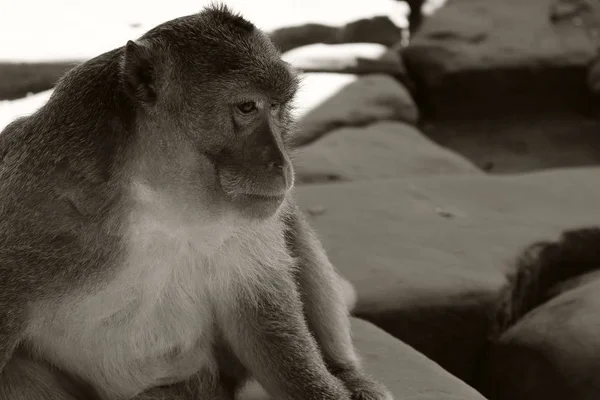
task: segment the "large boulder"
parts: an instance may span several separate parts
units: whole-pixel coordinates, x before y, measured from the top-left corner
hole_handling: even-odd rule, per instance
[[[485,352],[492,316],[496,314],[502,294],[508,285],[507,277],[513,272],[513,260],[525,245],[537,240],[556,236],[562,229],[600,222],[597,206],[600,202],[600,188],[597,184],[599,169],[575,169],[534,173],[520,176],[495,176],[472,174],[317,185],[298,186],[297,193],[300,206],[309,215],[332,261],[346,278],[356,285],[358,294],[356,315],[369,320],[437,362],[452,373],[470,383],[477,375],[481,358]]]
[[[592,274],[580,280],[573,287],[527,314],[514,326],[501,336],[500,340],[493,346],[483,372],[481,387],[490,400],[524,400],[533,399],[556,400],[568,399],[573,400],[588,400],[600,398],[600,275]]]
[[[510,300],[497,316],[499,339],[494,341],[482,372],[482,380],[479,386],[492,400],[561,399],[583,400],[600,398],[600,336],[598,332],[600,319],[600,227],[576,229],[564,232],[559,241],[549,241],[535,244],[522,255],[519,268],[511,279],[515,282],[505,298]]]
[[[442,146],[451,149],[468,159],[480,168],[493,173],[516,173],[554,168],[575,167],[597,165],[600,160],[600,149],[598,133],[600,126],[600,120],[592,116],[583,116],[579,113],[560,113],[556,113],[525,116],[513,114],[495,118],[433,121],[429,120],[419,127],[423,132]]]
[[[392,22],[387,16],[377,16],[375,17],[356,20],[339,27],[313,23],[297,26],[281,28],[274,31],[270,34],[271,39],[280,50],[280,51],[285,52],[295,48],[316,43],[332,44],[353,43],[377,43],[386,46],[390,46],[402,39],[403,35],[403,30]]]
[[[360,78],[344,87],[337,93],[324,101],[317,107],[305,114],[299,122],[298,131],[294,140],[297,146],[305,145],[317,139],[326,133],[337,128],[363,126],[379,121],[399,121],[413,124],[417,122],[419,114],[411,95],[407,89],[392,77],[385,75],[367,75]]]
[[[14,63],[0,62],[0,100],[9,100],[21,98],[29,94],[36,93],[47,90],[53,87],[61,76],[72,67],[77,64],[73,62],[48,62],[26,63]]]
[[[384,122],[375,123],[363,128],[350,127],[333,130],[318,140],[297,150],[293,157],[298,183],[313,183],[318,182],[368,180],[433,175],[464,173],[481,173],[483,172],[461,156],[436,144],[411,125],[401,122]]]
[[[352,330],[354,342],[363,362],[366,371],[377,380],[384,384],[392,393],[396,399],[465,400],[485,400],[478,392],[445,371],[434,362],[398,340],[368,322],[358,319],[352,319]],[[250,385],[239,398],[243,400],[265,400],[270,397],[257,385]]]
[[[446,5],[425,21],[403,54],[407,68],[418,85],[419,96],[427,114],[437,118],[480,118],[505,115],[509,113],[544,112],[585,109],[589,105],[590,93],[586,86],[586,72],[590,62],[596,54],[597,40],[587,26],[594,25],[593,19],[599,14],[585,10],[587,25],[581,22],[585,19],[576,13],[562,13],[560,18],[555,17],[555,0],[449,0]]]

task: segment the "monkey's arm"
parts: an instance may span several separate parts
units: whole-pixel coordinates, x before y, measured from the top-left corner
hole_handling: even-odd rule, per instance
[[[20,333],[23,325],[21,316],[19,311],[15,309],[16,303],[4,299],[0,301],[0,382],[1,378],[2,372],[12,357],[20,339]],[[2,290],[2,285],[0,285],[0,290]]]
[[[315,233],[303,216],[298,208],[286,219],[287,225],[286,240],[292,254],[297,258],[299,266],[296,278],[303,299],[304,311],[309,326],[319,345],[326,363],[331,372],[343,381],[355,399],[391,399],[392,397],[386,389],[366,375],[361,369],[360,363],[352,342],[350,329],[349,314],[343,294],[343,281],[333,267]]]
[[[270,395],[279,400],[350,400],[349,394],[340,381],[327,370],[302,315],[302,306],[293,279],[284,269],[271,271],[270,275],[260,282],[242,283],[234,290],[235,300],[218,304],[220,325],[224,336],[234,353]]]
[[[10,267],[15,264],[8,255],[8,251],[5,248],[0,250],[0,375],[12,357],[16,348],[20,342],[25,323],[25,310],[26,306],[23,301],[19,300],[25,297],[19,293],[25,290],[24,285],[26,285],[27,280],[18,273],[19,269]],[[8,248],[7,241],[0,238],[0,242]]]

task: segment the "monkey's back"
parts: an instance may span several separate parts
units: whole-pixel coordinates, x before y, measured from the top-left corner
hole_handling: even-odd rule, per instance
[[[115,113],[117,100],[114,88],[117,83],[115,67],[119,55],[114,51],[95,58],[71,70],[60,80],[48,102],[32,115],[13,121],[0,134],[0,277],[0,298],[23,298],[17,303],[22,304],[33,298],[59,296],[75,287],[99,280],[108,265],[114,265],[122,255],[118,222],[124,209],[122,203],[122,183],[116,172],[121,168],[114,160],[121,156],[114,141],[120,135],[122,144],[129,140]]]
[[[83,204],[78,197],[84,191],[73,184],[69,190],[70,183],[58,174],[52,175],[48,170],[48,156],[44,159],[43,141],[36,137],[36,115],[15,121],[0,134],[0,192],[0,281],[0,297],[15,299],[20,298],[19,305],[41,296],[59,296],[66,290],[97,278],[95,266],[109,263],[118,256],[118,242],[102,232],[103,219],[94,221],[92,215],[83,215],[75,203]]]

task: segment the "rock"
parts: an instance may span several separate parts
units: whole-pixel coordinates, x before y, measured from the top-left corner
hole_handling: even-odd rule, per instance
[[[437,364],[368,322],[353,318],[352,325],[354,343],[362,359],[366,372],[385,385],[392,393],[396,399],[418,399],[453,400],[457,399],[466,400],[484,400],[484,398],[473,389],[442,369]],[[238,399],[243,400],[265,400],[269,398],[258,385],[249,385]]]
[[[365,366],[365,370],[388,387],[396,399],[421,398],[430,398],[438,400],[453,400],[457,399],[466,400],[470,399],[485,400],[482,396],[470,387],[445,371],[434,362],[370,323],[359,319],[352,319],[352,330],[355,344]]]
[[[424,113],[433,118],[443,119],[500,117],[512,113],[551,113],[557,110],[582,110],[589,106],[590,96],[585,84],[585,77],[587,66],[596,53],[596,40],[575,20],[555,21],[551,16],[551,6],[555,0],[449,0],[447,4],[426,20],[404,52],[406,66],[417,84]]]
[[[517,176],[496,176],[473,174],[433,176],[418,178],[301,186],[296,189],[299,204],[303,210],[318,205],[327,209],[326,213],[309,217],[334,264],[356,287],[359,296],[355,314],[372,322],[435,361],[448,371],[471,384],[479,373],[479,363],[485,352],[491,321],[499,306],[500,295],[506,288],[516,255],[527,245],[537,240],[557,236],[563,229],[599,222],[600,187],[596,184],[600,169],[589,168],[547,171]],[[453,219],[439,214],[439,208],[452,211]]]
[[[377,74],[386,74],[398,79],[404,79],[407,74],[402,64],[388,59],[378,58],[353,57],[342,60],[334,58],[325,58],[318,60],[311,60],[310,65],[302,64],[295,65],[296,69],[305,73],[320,73],[324,72],[360,75]]]
[[[402,40],[390,47],[379,59],[379,61],[393,65],[398,65],[396,73],[389,73],[408,89],[410,93],[414,95],[416,91],[415,83],[411,78],[406,68],[402,54],[402,52],[407,45],[407,41]]]
[[[465,120],[427,121],[419,126],[424,134],[442,146],[462,155],[480,168],[492,173],[518,173],[546,169],[597,165],[600,161],[600,147],[598,140],[598,132],[600,128],[600,119],[593,116],[585,116],[578,112],[555,112],[557,113],[525,116],[521,115],[506,115],[502,117]]]
[[[597,272],[579,279],[564,292],[529,313],[513,327],[506,332],[492,348],[482,374],[482,390],[490,400],[526,400],[533,399],[556,400],[588,400],[600,398],[600,337],[598,333],[600,325],[600,276]]]
[[[285,52],[302,46],[310,45],[316,43],[333,44],[337,43],[337,34],[340,28],[319,24],[314,24],[312,23],[299,26],[280,28],[269,34],[271,39],[281,52]]]
[[[552,21],[559,21],[572,18],[577,17],[582,13],[588,12],[592,9],[592,5],[590,1],[586,0],[556,0],[551,4],[550,13],[550,17]]]
[[[386,16],[376,16],[376,17],[354,21],[349,23],[342,27],[338,33],[338,39],[340,43],[378,43],[387,46],[391,46],[401,40],[403,36],[403,29],[397,26]]]
[[[317,73],[321,72],[344,74],[351,74],[359,76],[366,75],[387,75],[392,77],[397,80],[412,93],[415,91],[414,84],[408,75],[404,64],[399,52],[402,45],[398,44],[384,51],[379,57],[349,56],[342,57],[331,55],[317,60],[313,59],[311,63],[298,61],[294,65],[300,72],[309,73]],[[334,45],[329,48],[337,47],[342,45]]]
[[[17,99],[25,96],[30,93],[37,93],[52,88],[60,77],[68,70],[77,64],[72,62],[24,63],[12,63],[0,62],[0,100],[8,100]]]
[[[600,94],[600,57],[597,57],[591,64],[588,72],[587,79],[587,83],[590,90],[593,94],[598,95]]]
[[[305,145],[317,139],[326,133],[334,129],[343,127],[362,126],[379,121],[400,121],[415,124],[418,119],[418,111],[408,90],[393,78],[385,75],[368,75],[360,78],[341,89],[338,93],[327,99],[317,107],[306,113],[299,122],[298,131],[294,140],[295,145],[300,146]]]
[[[375,123],[363,128],[343,128],[331,131],[318,140],[297,150],[293,158],[298,183],[309,183],[333,181],[355,181],[444,174],[469,173],[482,173],[479,169],[460,156],[434,143],[412,126],[401,122],[384,122]]]
[[[492,338],[492,346],[483,371],[480,387],[492,400],[541,398],[550,400],[567,398],[578,400],[597,398],[600,394],[600,339],[597,332],[600,321],[600,254],[598,250],[600,243],[600,226],[586,226],[563,232],[558,240],[547,241],[533,244],[521,255],[514,274],[511,278],[511,290],[506,291],[504,304],[497,316],[497,327]]]
[[[283,54],[282,58],[298,70],[305,73],[315,73],[324,72],[362,75],[371,74],[385,74],[397,77],[403,77],[406,73],[404,66],[399,58],[392,58],[387,55],[388,49],[382,45],[369,43],[351,44],[344,44],[332,45],[316,44],[299,47]]]
[[[275,45],[283,52],[302,46],[318,43],[331,44],[354,43],[377,43],[386,46],[390,46],[397,42],[402,38],[403,30],[397,26],[386,16],[376,16],[376,17],[357,20],[349,23],[341,27],[335,27],[319,24],[307,24],[299,26],[289,27],[278,29],[272,32],[270,36]]]

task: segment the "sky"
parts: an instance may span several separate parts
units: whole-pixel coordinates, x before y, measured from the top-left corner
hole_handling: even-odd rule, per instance
[[[95,55],[123,45],[127,40],[136,38],[155,25],[173,18],[197,12],[212,1],[206,0],[175,0],[163,1],[135,0],[105,0],[99,1],[77,0],[0,0],[0,61],[21,61],[56,60],[90,58]],[[388,15],[398,24],[406,24],[407,5],[393,0],[249,0],[223,0],[227,4],[266,31],[282,27],[310,22],[338,25],[360,18],[382,15]]]

